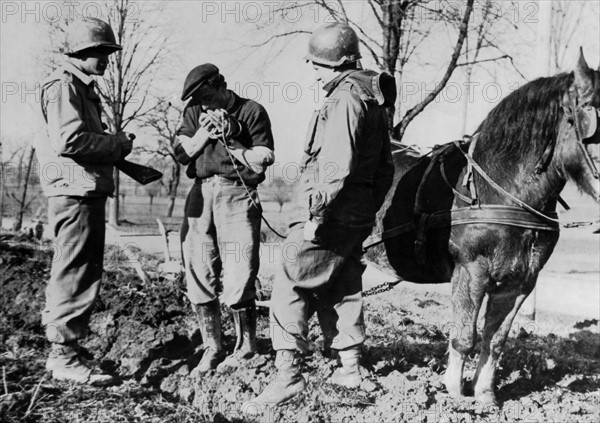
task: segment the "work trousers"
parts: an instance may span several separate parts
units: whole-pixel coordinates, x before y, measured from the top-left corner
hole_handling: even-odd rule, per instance
[[[58,196],[48,198],[49,224],[54,236],[54,253],[50,277],[46,290],[46,303],[42,315],[42,323],[45,327],[48,340],[52,342],[63,343],[83,338],[87,335],[90,317],[99,290],[102,277],[105,235],[105,209],[106,197],[94,197]]]
[[[184,222],[182,228],[182,247],[187,283],[187,294],[192,304],[200,305],[213,301],[221,295],[222,301],[230,307],[241,306],[256,298],[255,280],[259,269],[259,250],[260,246],[261,208],[256,188],[249,187],[250,196],[240,182],[215,176],[210,178],[196,181],[191,189],[186,201]]]
[[[271,302],[271,336],[274,350],[297,350],[303,353],[308,351],[308,321],[317,310],[324,334],[330,338],[332,348],[342,350],[363,344],[365,337],[362,294],[362,275],[364,267],[360,260],[362,252],[362,244],[370,231],[325,224],[317,229],[317,239],[313,241],[304,241],[303,225],[297,225],[292,228],[282,247],[283,269],[281,276],[274,281]]]

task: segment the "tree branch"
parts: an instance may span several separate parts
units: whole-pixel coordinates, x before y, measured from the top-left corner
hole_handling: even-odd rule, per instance
[[[445,74],[440,82],[432,92],[427,95],[423,101],[412,108],[406,113],[399,124],[394,127],[393,134],[396,139],[400,140],[402,137],[408,125],[418,114],[422,112],[427,105],[432,102],[446,85],[454,71],[464,43],[467,33],[468,26],[473,7],[474,0],[468,0],[465,12],[463,16],[459,31],[459,35],[449,64],[446,70]]]

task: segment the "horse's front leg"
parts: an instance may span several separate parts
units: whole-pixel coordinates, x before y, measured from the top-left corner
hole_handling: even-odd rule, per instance
[[[525,293],[518,289],[513,289],[506,291],[488,292],[489,297],[486,309],[485,320],[480,358],[474,379],[474,393],[478,402],[485,405],[496,405],[497,401],[495,396],[494,383],[496,367],[513,321],[519,309],[531,290]]]
[[[457,266],[454,272],[452,280],[453,321],[449,328],[449,352],[448,365],[444,377],[444,382],[447,390],[453,397],[459,397],[463,395],[463,376],[464,366],[467,358],[474,348],[476,340],[476,334],[477,318],[485,292],[484,288],[485,284],[484,279],[479,277],[481,267],[473,263],[469,267],[469,272],[464,266]]]

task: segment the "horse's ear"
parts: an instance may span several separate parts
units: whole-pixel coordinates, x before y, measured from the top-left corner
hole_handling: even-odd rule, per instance
[[[584,94],[582,95],[585,96],[590,93],[593,89],[593,71],[589,67],[586,61],[583,52],[583,50],[580,46],[580,53],[578,61],[576,67],[574,71],[575,79],[575,84],[580,94]]]

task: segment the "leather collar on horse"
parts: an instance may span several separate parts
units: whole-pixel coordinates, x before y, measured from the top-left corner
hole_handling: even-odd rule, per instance
[[[456,141],[440,146],[436,146],[432,152],[423,157],[423,159],[431,154],[430,161],[424,173],[415,198],[414,220],[371,236],[364,243],[365,250],[390,238],[412,230],[417,230],[417,240],[415,246],[415,254],[417,258],[423,254],[423,249],[427,229],[441,225],[452,226],[474,223],[492,223],[540,230],[559,231],[559,220],[555,211],[538,211],[508,192],[495,182],[475,161],[472,156],[477,140],[477,133],[472,137],[465,137],[469,142]],[[599,179],[598,171],[585,146],[587,144],[600,142],[600,137],[594,137],[598,130],[599,111],[588,101],[578,104],[576,88],[572,86],[563,104],[564,118],[569,125],[561,125],[562,131],[555,141],[549,141],[535,169],[538,174],[546,171],[552,157],[557,139],[568,136],[570,126],[574,130],[578,146],[581,150],[594,178]],[[422,197],[423,189],[435,168],[446,184],[460,200],[470,203],[470,206],[451,210],[442,210],[429,213],[422,209],[426,201]],[[468,197],[457,191],[447,179],[444,164],[445,158],[456,150],[460,151],[466,160],[468,168],[462,186],[468,188],[472,196]],[[480,205],[477,196],[477,192],[473,179],[473,171],[475,171],[498,192],[512,200],[518,206],[490,205]],[[559,197],[559,202],[568,209],[568,205]],[[464,151],[463,146],[468,146],[468,152]]]

